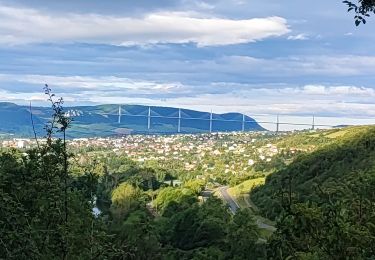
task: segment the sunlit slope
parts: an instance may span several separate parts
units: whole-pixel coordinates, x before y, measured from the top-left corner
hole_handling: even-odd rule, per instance
[[[340,130],[324,132],[321,134],[333,139],[333,142],[320,148],[309,154],[305,154],[295,160],[285,168],[268,176],[265,185],[255,188],[251,194],[251,198],[265,216],[270,218],[274,218],[281,212],[282,208],[281,204],[287,200],[291,196],[293,201],[298,202],[304,202],[308,201],[318,203],[321,201],[322,196],[330,195],[332,199],[339,200],[351,195],[354,190],[362,189],[366,190],[370,184],[375,191],[375,126],[370,126],[366,127],[352,127]]]

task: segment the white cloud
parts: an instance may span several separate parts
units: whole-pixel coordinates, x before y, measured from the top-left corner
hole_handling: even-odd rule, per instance
[[[306,34],[302,33],[303,34],[293,35],[288,36],[288,38],[286,39],[291,40],[308,40],[309,38],[310,37]]]
[[[211,10],[215,8],[215,6],[204,1],[194,0],[196,1],[192,0],[188,0],[189,3],[194,5],[199,9],[207,10]]]
[[[0,4],[0,43],[7,44],[18,44],[52,42],[89,42],[119,45],[140,45],[160,43],[195,43],[201,46],[237,44],[252,42],[271,37],[281,36],[290,32],[287,22],[283,17],[272,17],[237,20],[205,16],[197,13],[179,12],[163,12],[147,14],[142,17],[129,17],[109,16],[93,14],[50,14],[41,12],[35,9],[27,8],[17,8]]]
[[[237,73],[246,73],[244,72],[260,75],[265,74],[269,76],[281,76],[283,77],[290,76],[294,77],[304,75],[315,75],[332,77],[333,76],[341,76],[345,77],[349,76],[368,75],[372,75],[375,68],[375,56],[343,55],[335,55],[331,56],[320,55],[316,56],[291,56],[271,59],[257,58],[246,56],[229,56],[224,58],[225,69]]]
[[[369,88],[352,86],[333,86],[313,85],[305,85],[301,91],[303,94],[314,95],[347,95],[354,96],[352,95],[363,96],[375,96],[375,91],[373,88]]]
[[[329,115],[348,117],[375,117],[375,89],[370,87],[336,85],[317,85],[291,86],[286,84],[264,85],[256,85],[222,82],[208,84],[204,87],[172,82],[157,82],[117,77],[91,77],[71,76],[67,77],[57,76],[29,75],[14,75],[0,74],[0,99],[17,102],[28,100],[38,101],[45,100],[41,88],[45,82],[51,83],[51,87],[70,104],[78,105],[94,103],[125,103],[170,106],[207,110],[211,108],[218,112],[224,112],[237,111],[252,114],[280,114],[309,115],[314,114],[318,116]],[[8,85],[23,86],[22,90],[13,89],[9,91],[1,90]]]
[[[182,88],[182,84],[178,82],[166,82],[168,83],[139,80],[135,80],[127,78],[116,77],[112,76],[102,77],[74,76],[62,76],[40,75],[24,75],[0,74],[0,82],[23,83],[31,84],[40,86],[44,86],[44,84],[49,84],[52,86],[57,86],[63,88],[68,92],[97,91],[126,91],[128,93],[133,91],[138,94],[166,93],[174,92]]]

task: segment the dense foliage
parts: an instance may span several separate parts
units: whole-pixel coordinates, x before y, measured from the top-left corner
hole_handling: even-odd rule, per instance
[[[282,259],[290,255],[295,258],[320,259],[368,259],[375,256],[372,245],[374,244],[375,224],[374,220],[375,210],[375,127],[366,127],[364,128],[355,128],[338,141],[315,152],[303,156],[284,169],[267,177],[265,185],[254,189],[251,195],[253,200],[265,216],[278,220],[277,229],[270,242],[271,255],[277,259]]]

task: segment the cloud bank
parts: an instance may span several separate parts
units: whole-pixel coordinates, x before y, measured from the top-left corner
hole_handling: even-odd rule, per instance
[[[314,84],[299,86],[282,85],[268,86],[219,82],[203,86],[185,84],[178,82],[159,82],[117,77],[61,76],[0,74],[0,101],[11,101],[18,102],[22,100],[30,100],[42,104],[46,98],[41,90],[44,83],[51,83],[51,87],[71,105],[112,103],[110,104],[124,104],[128,103],[137,104],[171,106],[177,106],[188,108],[208,110],[212,108],[218,112],[242,111],[251,114],[273,114],[318,115],[352,117],[375,117],[375,91],[372,87],[337,85],[314,85]],[[23,86],[18,90],[5,88],[10,81],[14,85]]]
[[[246,19],[238,20],[208,16],[193,12],[160,12],[145,14],[140,17],[127,17],[93,14],[49,14],[30,8],[17,8],[0,4],[0,43],[5,44],[52,43],[64,43],[75,42],[96,43],[118,45],[142,45],[164,43],[194,43],[200,46],[214,46],[247,43],[284,35],[290,32],[288,27],[287,20],[281,17],[273,17]]]

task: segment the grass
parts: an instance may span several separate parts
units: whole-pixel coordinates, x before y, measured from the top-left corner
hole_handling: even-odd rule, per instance
[[[264,177],[260,177],[262,178],[251,179],[244,182],[236,186],[232,187],[228,189],[228,192],[232,197],[237,198],[244,195],[245,194],[249,194],[249,193],[253,188],[257,186],[262,185],[265,183],[265,179]]]
[[[355,133],[359,131],[368,129],[368,126],[350,126],[352,127],[347,127],[339,129],[327,130],[311,135],[310,136],[314,137],[318,137],[321,135],[327,138],[333,139],[340,138],[351,132]]]
[[[260,237],[266,240],[267,240],[272,236],[273,232],[267,229],[261,229],[259,230],[260,234]]]
[[[262,223],[272,226],[275,226],[276,224],[276,222],[270,220],[259,215],[256,215],[256,219],[260,220]]]
[[[350,132],[351,129],[350,128],[347,128],[340,130],[326,135],[326,137],[335,139],[336,138],[342,137],[343,136],[349,132]]]
[[[249,207],[247,203],[246,198],[244,196],[240,196],[238,197],[234,197],[235,201],[236,201],[240,208],[247,208]]]

